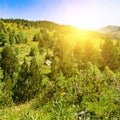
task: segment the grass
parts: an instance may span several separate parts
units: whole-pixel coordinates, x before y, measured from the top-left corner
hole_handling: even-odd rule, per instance
[[[0,120],[75,120],[74,111],[74,109],[72,107],[70,108],[65,107],[63,103],[58,101],[58,102],[53,103],[49,103],[43,106],[41,105],[39,109],[34,108],[34,101],[30,101],[30,102],[16,106],[8,107],[1,109],[0,110]]]
[[[0,120],[30,120],[28,119],[32,120],[36,120],[34,119],[39,120],[41,116],[41,118],[42,118],[46,117],[46,120],[48,120],[47,116],[48,117],[46,113],[46,115],[42,114],[45,113],[41,110],[38,110],[32,109],[31,104],[32,106],[32,102],[27,103],[23,104],[17,106],[9,107],[1,109],[0,110]]]

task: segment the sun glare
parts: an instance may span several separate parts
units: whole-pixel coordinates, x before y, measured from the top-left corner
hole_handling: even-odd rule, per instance
[[[95,23],[94,23],[90,21],[89,22],[89,18],[85,18],[81,20],[79,20],[80,18],[74,22],[73,25],[83,30],[96,30]]]
[[[71,5],[67,6],[67,8],[63,11],[61,12],[65,14],[64,15],[63,18],[66,24],[69,24],[77,27],[81,29],[96,30],[97,28],[97,24],[99,23],[97,23],[99,18],[99,14],[98,16],[97,11],[93,10],[96,8],[92,8],[88,6],[84,7],[86,6],[81,7],[77,4],[73,5],[73,6]]]

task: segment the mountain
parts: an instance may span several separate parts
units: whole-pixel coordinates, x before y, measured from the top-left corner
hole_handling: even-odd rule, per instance
[[[26,27],[30,29],[30,27],[33,27],[37,29],[40,28],[45,28],[50,30],[51,32],[53,30],[58,32],[61,33],[70,33],[74,30],[72,29],[76,29],[77,28],[68,25],[64,25],[58,24],[54,22],[45,20],[41,21],[40,20],[36,21],[32,21],[21,19],[5,19],[1,18],[0,21],[2,21],[7,24],[10,24],[15,25],[16,24],[19,28],[19,26],[24,27]]]
[[[104,27],[97,31],[99,32],[107,35],[113,39],[118,40],[120,40],[120,26],[109,25],[109,26]]]
[[[104,27],[99,30],[99,32],[103,33],[107,34],[105,33],[110,34],[108,33],[113,34],[120,34],[120,26],[109,25],[109,26]]]

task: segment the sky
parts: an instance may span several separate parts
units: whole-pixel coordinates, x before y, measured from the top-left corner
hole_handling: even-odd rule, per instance
[[[31,20],[46,20],[56,22],[54,23],[69,25],[74,26],[85,29],[91,29],[95,30],[99,29],[108,25],[116,25],[120,26],[120,0],[0,0],[0,18],[17,18]]]

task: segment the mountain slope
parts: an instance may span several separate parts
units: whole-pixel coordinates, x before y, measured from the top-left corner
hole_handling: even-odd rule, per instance
[[[99,30],[99,32],[104,33],[119,34],[120,34],[120,26],[109,25],[109,26],[104,27]]]

